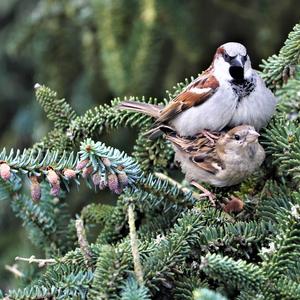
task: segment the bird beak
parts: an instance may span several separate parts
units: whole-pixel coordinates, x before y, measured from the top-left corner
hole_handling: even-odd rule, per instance
[[[230,65],[229,72],[230,74],[233,78],[234,79],[238,81],[242,81],[244,78],[244,63],[241,56],[239,55],[238,54],[235,58],[230,61]]]
[[[256,142],[258,138],[261,135],[254,130],[249,130],[248,135],[247,133],[246,141],[247,143],[251,143]]]

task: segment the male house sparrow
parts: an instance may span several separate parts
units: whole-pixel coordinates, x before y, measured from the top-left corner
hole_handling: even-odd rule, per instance
[[[259,134],[255,131],[254,127],[247,125],[242,125],[234,128],[225,133],[215,132],[217,133],[208,133],[205,135],[201,133],[193,137],[181,137],[169,128],[160,127],[166,133],[166,139],[171,142],[175,151],[175,161],[179,162],[182,170],[187,180],[200,189],[210,198],[210,193],[197,182],[205,182],[218,187],[231,186],[239,183],[260,167],[265,157],[265,153],[263,148],[258,142],[258,138]]]
[[[160,124],[167,124],[175,128],[178,134],[182,136],[192,136],[205,129],[215,131],[219,131],[227,127],[232,127],[244,124],[248,124],[255,127],[258,130],[266,125],[274,112],[276,103],[276,98],[272,93],[265,85],[262,79],[255,70],[252,69],[250,60],[245,47],[241,44],[233,42],[229,42],[219,47],[209,68],[193,81],[177,96],[166,107],[131,101],[122,102],[119,107],[121,109],[131,110],[147,114],[156,119],[152,130],[152,134],[158,133]]]

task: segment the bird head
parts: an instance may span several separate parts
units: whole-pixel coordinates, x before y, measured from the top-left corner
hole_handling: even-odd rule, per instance
[[[246,49],[242,44],[234,42],[229,42],[220,46],[217,50],[214,58],[213,65],[216,76],[218,79],[222,78],[229,81],[234,81],[238,83],[243,82],[243,80],[251,76],[251,71],[252,71],[250,59],[247,53]]]
[[[235,127],[227,132],[218,142],[219,147],[222,147],[223,151],[227,153],[231,151],[235,152],[246,148],[250,146],[250,147],[256,144],[258,144],[258,137],[260,136],[258,132],[255,131],[254,127],[247,125],[243,125]]]

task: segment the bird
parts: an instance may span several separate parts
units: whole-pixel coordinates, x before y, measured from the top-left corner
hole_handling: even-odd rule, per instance
[[[186,180],[204,192],[203,195],[208,197],[213,203],[214,195],[206,189],[199,183],[203,182],[218,187],[225,187],[235,185],[241,182],[259,168],[265,159],[265,151],[258,141],[259,134],[252,125],[241,125],[231,129],[226,132],[208,132],[208,135],[200,133],[192,137],[186,137],[180,136],[172,127],[161,126],[160,130],[164,132],[166,140],[170,141],[175,151],[175,161],[178,162]]]
[[[164,107],[162,106],[132,101],[125,101],[119,104],[118,108],[122,110],[130,110],[140,112],[151,116],[156,119],[149,133],[153,137],[159,135],[159,128],[162,124],[174,127],[178,134],[182,136],[192,136],[202,131],[208,130],[213,131],[220,131],[227,128],[232,128],[240,125],[247,124],[252,126],[258,131],[267,124],[274,112],[277,101],[275,96],[266,86],[263,80],[258,73],[251,66],[251,62],[246,48],[242,44],[234,42],[229,42],[222,45],[217,49],[212,62],[208,69],[200,75],[189,84],[173,99]]]

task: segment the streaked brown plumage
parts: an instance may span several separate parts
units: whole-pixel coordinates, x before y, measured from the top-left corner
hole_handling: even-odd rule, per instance
[[[176,154],[174,159],[179,162],[180,166],[188,181],[205,182],[215,186],[221,187],[234,185],[239,183],[259,168],[265,157],[265,153],[263,148],[258,142],[258,134],[252,126],[245,125],[241,125],[230,130],[226,133],[222,133],[214,132],[205,134],[201,133],[193,137],[188,138],[177,135],[175,131],[168,129],[161,128],[166,133],[166,139],[172,143]]]

